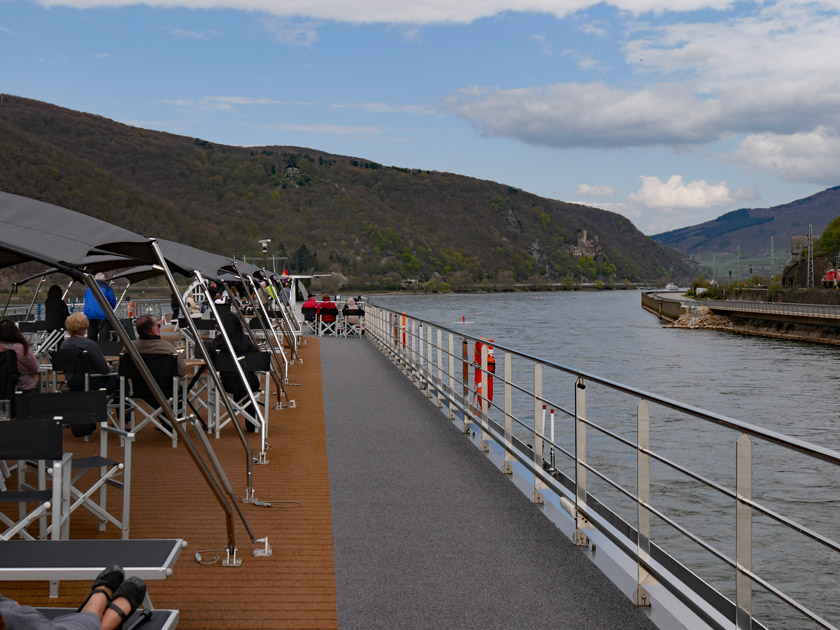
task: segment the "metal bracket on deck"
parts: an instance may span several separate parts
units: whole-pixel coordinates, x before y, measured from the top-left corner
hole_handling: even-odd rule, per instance
[[[649,592],[643,586],[638,586],[634,592],[634,599],[636,606],[641,607],[651,607],[651,597]]]
[[[269,460],[267,459],[267,455],[266,450],[261,450],[257,458],[255,458],[255,463],[262,465],[263,464],[268,464]]]
[[[270,546],[268,540],[268,536],[256,540],[257,543],[263,543],[264,546],[253,550],[253,555],[259,557],[268,556],[272,556],[272,550]]]
[[[535,489],[532,493],[532,502],[535,504],[539,505],[544,503],[544,501],[542,495],[540,491]]]
[[[248,503],[253,502],[255,498],[254,491],[253,487],[247,487],[246,490],[245,496],[242,500],[243,503]]]
[[[237,558],[237,550],[235,547],[231,550],[228,546],[225,550],[226,556],[224,560],[222,561],[221,566],[226,567],[237,567],[241,566],[242,562],[241,558]]]

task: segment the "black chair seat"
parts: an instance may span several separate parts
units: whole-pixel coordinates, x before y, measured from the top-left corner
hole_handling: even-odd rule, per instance
[[[52,490],[30,490],[28,491],[10,491],[0,492],[0,503],[35,502],[41,503],[52,500]]]
[[[73,469],[87,469],[96,468],[104,466],[108,466],[109,467],[118,465],[120,463],[115,460],[95,455],[96,456],[91,456],[79,458],[74,458],[71,460]]]

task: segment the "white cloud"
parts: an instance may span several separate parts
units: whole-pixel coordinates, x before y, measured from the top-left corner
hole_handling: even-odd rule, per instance
[[[8,34],[12,34],[12,31],[6,27],[0,26],[0,32],[3,32]]]
[[[207,39],[211,36],[215,35],[215,31],[210,30],[200,31],[194,31],[176,28],[169,31],[170,34],[177,37],[203,40]]]
[[[429,0],[425,2],[410,0],[322,0],[316,2],[300,2],[296,0],[35,0],[43,7],[62,6],[84,9],[99,7],[121,7],[141,4],[161,8],[219,9],[224,8],[265,13],[281,17],[296,17],[357,23],[405,23],[415,25],[437,23],[468,23],[509,11],[545,13],[560,18],[599,4],[598,0],[462,0],[456,3],[449,0]],[[735,0],[609,0],[606,4],[634,14],[693,11],[701,9],[725,10],[731,7]]]
[[[317,29],[319,25],[314,22],[295,22],[284,20],[269,18],[263,18],[259,21],[265,29],[274,35],[277,40],[285,44],[309,48],[318,40],[318,34]]]
[[[211,96],[209,97],[204,97],[198,100],[190,99],[164,99],[163,102],[169,104],[181,107],[189,107],[206,109],[233,110],[236,106],[269,105],[284,105],[288,103],[267,98],[259,98],[240,96]]]
[[[547,40],[546,36],[539,34],[532,34],[528,38],[534,41],[538,44],[541,51],[546,55],[551,56],[553,53],[551,44]]]
[[[294,124],[268,124],[262,126],[263,128],[274,129],[282,131],[290,131],[314,134],[346,136],[374,136],[383,134],[387,132],[385,128],[373,126],[346,126],[327,124],[316,124],[312,125]]]
[[[575,190],[578,194],[590,197],[603,197],[615,195],[617,191],[613,186],[597,185],[579,184]]]
[[[821,127],[813,131],[786,135],[768,133],[749,135],[741,142],[731,156],[732,160],[759,170],[772,173],[783,179],[793,181],[805,181],[832,186],[837,184],[840,177],[840,138],[834,131]]]
[[[654,176],[647,176],[641,175],[642,187],[636,192],[627,196],[630,201],[638,202],[649,208],[686,209],[702,209],[725,206],[733,201],[727,184],[722,181],[717,184],[709,184],[703,180],[684,183],[681,175],[673,175],[665,182]]]
[[[419,43],[423,40],[420,36],[420,29],[416,27],[412,28],[407,28],[403,30],[402,35],[403,40],[414,43]]]

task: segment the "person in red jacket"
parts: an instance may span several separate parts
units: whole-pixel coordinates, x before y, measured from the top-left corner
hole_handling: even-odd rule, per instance
[[[337,307],[335,303],[331,301],[328,294],[324,294],[321,301],[318,305],[317,313],[323,322],[328,323],[335,322],[337,317]],[[326,309],[335,309],[335,312],[323,314],[321,313]]]

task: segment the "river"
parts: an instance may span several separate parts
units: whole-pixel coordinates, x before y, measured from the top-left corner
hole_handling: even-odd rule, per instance
[[[373,302],[470,335],[483,336],[526,353],[827,447],[840,450],[836,388],[840,377],[840,348],[820,344],[744,336],[719,331],[671,329],[640,307],[641,295],[636,291],[606,291],[460,295],[392,295],[372,297]],[[837,505],[840,470],[772,445],[758,442],[754,443],[753,498],[835,540],[840,539]],[[840,625],[840,555],[756,516],[754,520],[754,570],[834,623]],[[725,486],[732,487],[736,433],[654,406],[652,410],[651,432],[653,448]],[[689,524],[690,529],[734,558],[734,506],[730,500],[653,465],[652,503]],[[654,523],[654,538],[730,597],[734,591],[733,570],[707,558],[708,554],[680,538],[670,527]],[[587,394],[588,417],[633,439],[635,426],[626,400],[620,405],[595,391]],[[812,627],[786,606],[756,588],[755,616],[773,627],[800,628]],[[617,475],[635,475],[635,455],[603,444],[594,439],[592,460],[615,468]],[[597,490],[592,483],[589,491],[616,504],[616,511],[635,524],[633,507],[608,487]]]

